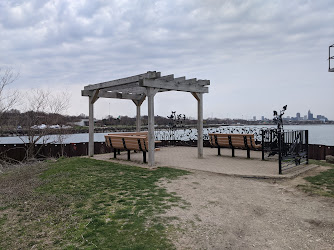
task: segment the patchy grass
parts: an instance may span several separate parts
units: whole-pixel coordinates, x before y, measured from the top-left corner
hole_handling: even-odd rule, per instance
[[[188,173],[185,171],[166,168],[161,168],[153,171],[141,168],[83,158],[70,158],[48,163],[38,164],[17,170],[5,175],[0,175],[0,249],[34,248],[41,249],[50,248],[73,249],[79,248],[138,249],[170,249],[174,246],[168,239],[168,231],[175,230],[168,225],[167,219],[178,219],[162,216],[166,210],[174,206],[186,207],[188,205],[174,194],[165,192],[167,191],[158,185],[160,179],[173,179]]]
[[[303,178],[309,182],[309,184],[307,185],[303,185],[301,186],[305,191],[324,196],[334,197],[334,164],[327,163],[322,161],[312,160],[310,160],[310,164],[312,164],[330,167],[327,171],[321,172],[319,175],[307,177]]]

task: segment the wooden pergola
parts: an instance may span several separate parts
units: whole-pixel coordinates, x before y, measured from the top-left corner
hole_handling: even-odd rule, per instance
[[[147,96],[148,100],[148,140],[149,144],[148,157],[148,162],[149,166],[154,166],[155,162],[154,153],[155,146],[154,127],[154,97],[158,92],[173,91],[179,91],[190,92],[196,99],[198,103],[198,120],[197,124],[198,134],[198,158],[203,158],[203,93],[208,93],[208,89],[207,85],[211,85],[209,80],[186,79],[185,77],[174,78],[174,75],[161,76],[161,72],[149,71],[146,73],[125,78],[99,83],[85,86],[81,96],[89,96],[89,156],[94,156],[94,103],[100,98],[107,98],[128,99],[133,101],[136,106],[137,111],[136,116],[136,130],[138,133],[141,129],[140,113],[141,105]]]

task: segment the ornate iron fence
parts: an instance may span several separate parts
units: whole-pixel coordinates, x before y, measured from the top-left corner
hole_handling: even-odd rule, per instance
[[[197,128],[172,128],[168,129],[155,129],[155,140],[165,140],[186,141],[193,141],[197,140]],[[209,140],[208,133],[214,133],[237,134],[254,134],[254,139],[260,142],[262,139],[262,135],[261,131],[268,128],[255,127],[251,127],[235,126],[237,127],[223,126],[225,127],[209,128],[204,128],[203,135],[203,140]]]
[[[204,142],[208,142],[209,138],[208,134],[211,133],[240,134],[254,134],[255,141],[262,144],[262,160],[275,156],[278,158],[279,174],[281,174],[285,171],[294,167],[304,164],[308,164],[308,130],[284,131],[276,128],[246,127],[241,126],[237,127],[229,127],[207,128],[204,129]],[[191,128],[186,128],[182,129],[178,128],[172,128],[170,129],[166,129],[156,130],[155,135],[156,140],[163,141],[165,146],[172,145],[176,145],[193,146],[195,141],[197,140],[197,129]]]
[[[279,174],[281,174],[285,171],[297,166],[304,164],[308,164],[308,130],[286,131],[282,131],[275,129],[267,129],[262,131],[262,159],[266,158],[265,157],[265,153],[269,157],[277,155],[279,163]]]

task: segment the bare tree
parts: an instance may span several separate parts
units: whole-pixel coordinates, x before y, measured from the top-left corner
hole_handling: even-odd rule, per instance
[[[19,92],[16,90],[10,90],[9,87],[15,80],[17,80],[19,73],[15,73],[13,69],[11,68],[0,68],[0,118],[6,112],[13,108],[17,103],[19,99]]]
[[[61,127],[65,125],[63,120],[61,114],[67,110],[69,106],[69,96],[66,92],[58,93],[51,92],[50,90],[35,89],[27,93],[26,110],[26,112],[22,114],[22,123],[26,132],[28,145],[26,153],[26,159],[35,158],[39,153],[42,147],[37,147],[37,144],[45,145],[47,143],[52,143],[60,139],[64,140],[62,136],[56,136],[51,140],[51,135],[55,133],[55,129],[50,126],[53,125],[57,125]],[[61,132],[63,136],[65,132],[62,129]],[[24,137],[20,138],[24,141]]]

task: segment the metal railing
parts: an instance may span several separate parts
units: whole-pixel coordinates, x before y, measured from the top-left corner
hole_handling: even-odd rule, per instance
[[[285,171],[294,167],[304,164],[308,164],[308,130],[285,131],[281,131],[276,129],[269,129],[265,130],[262,130],[262,159],[264,159],[267,152],[267,157],[269,157],[277,155],[279,163],[279,174],[281,174]]]
[[[197,128],[172,128],[168,129],[155,129],[155,140],[166,140],[187,141],[192,141],[197,140]],[[266,129],[259,127],[245,127],[241,126],[237,127],[233,127],[225,126],[227,127],[208,128],[204,128],[203,133],[203,140],[209,140],[209,133],[213,133],[234,134],[254,134],[255,140],[259,142],[262,140],[261,134],[261,130]]]

